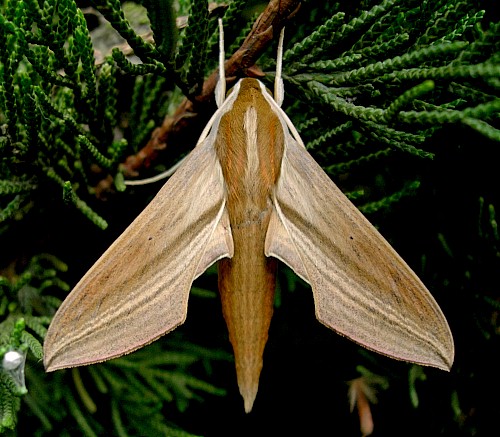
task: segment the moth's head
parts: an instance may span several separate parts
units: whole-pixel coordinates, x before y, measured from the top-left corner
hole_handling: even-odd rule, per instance
[[[248,77],[240,79],[240,93],[261,93],[262,91],[259,80],[251,77]],[[226,93],[226,98],[233,92],[234,86]],[[273,92],[266,87],[266,91],[268,92],[271,97],[273,97]]]

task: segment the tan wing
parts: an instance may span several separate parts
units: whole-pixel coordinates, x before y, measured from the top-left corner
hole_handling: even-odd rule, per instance
[[[196,148],[148,206],[100,258],[70,293],[56,314],[49,328],[44,345],[44,364],[48,371],[102,361],[128,353],[149,343],[183,323],[186,317],[188,297],[192,281],[217,259],[233,256],[233,243],[225,203],[222,172],[213,147],[213,138],[209,137]]]
[[[312,286],[317,319],[330,328],[363,346],[391,357],[449,370],[453,361],[454,347],[450,329],[438,305],[420,280],[380,234],[332,182],[301,144],[300,145],[288,132],[281,172],[274,199],[276,211],[272,219],[266,239],[266,255],[281,259]],[[282,118],[283,126],[286,132],[286,121]]]

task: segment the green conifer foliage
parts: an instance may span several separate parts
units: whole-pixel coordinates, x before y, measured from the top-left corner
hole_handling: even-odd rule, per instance
[[[496,212],[499,206],[498,149],[500,141],[500,24],[494,1],[412,0],[304,1],[286,24],[283,72],[286,93],[284,107],[316,160],[381,231],[421,277],[441,305],[451,325],[457,347],[456,362],[450,374],[394,362],[355,346],[318,325],[314,319],[310,290],[285,267],[280,271],[276,307],[256,409],[251,417],[243,418],[229,347],[216,296],[216,281],[213,268],[193,287],[187,326],[138,352],[107,363],[45,375],[42,367],[43,339],[52,316],[73,285],[159,189],[157,185],[132,189],[123,182],[132,176],[129,162],[143,160],[132,169],[141,176],[153,175],[174,164],[189,151],[214,109],[212,96],[202,94],[218,62],[217,16],[223,16],[227,60],[240,48],[267,3],[232,0],[215,7],[202,0],[91,1],[92,8],[76,0],[4,0],[0,2],[0,431],[29,435],[173,435],[259,435],[265,425],[269,435],[293,435],[298,424],[312,435],[359,435],[356,416],[348,414],[345,380],[379,387],[379,402],[373,411],[376,435],[494,435],[499,404],[494,391],[499,385],[494,352],[499,349],[499,235]],[[259,75],[271,90],[274,80],[276,33],[257,63],[261,70],[244,68],[235,74]],[[169,119],[173,139],[165,151],[146,154],[145,147]],[[176,112],[186,104],[185,96],[195,102],[181,116]],[[272,0],[269,5],[295,4],[299,2]]]

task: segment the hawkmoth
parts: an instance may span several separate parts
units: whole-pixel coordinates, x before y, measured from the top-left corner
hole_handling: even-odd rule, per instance
[[[223,310],[235,356],[237,379],[246,412],[251,410],[256,396],[272,312],[278,260],[286,264],[312,287],[317,319],[331,329],[365,347],[394,358],[445,369],[451,368],[454,352],[452,335],[440,308],[418,277],[380,234],[336,186],[307,151],[295,127],[281,108],[284,92],[281,74],[283,32],[279,42],[274,97],[258,79],[241,78],[226,96],[222,28],[220,23],[220,78],[216,91],[217,109],[202,133],[196,146],[147,207],[97,261],[74,288],[58,310],[49,328],[44,345],[44,363],[47,371],[99,362],[130,353],[174,329],[185,321],[191,283],[213,263],[218,262],[219,288]]]

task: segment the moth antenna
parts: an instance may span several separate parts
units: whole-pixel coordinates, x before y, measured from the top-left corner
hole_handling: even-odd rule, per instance
[[[280,33],[277,54],[275,80],[274,98],[278,106],[282,105],[284,98],[284,85],[282,77],[282,65],[283,53],[284,31],[283,27]]]
[[[216,86],[215,91],[215,97],[217,108],[221,106],[225,99],[226,89],[225,71],[224,64],[225,59],[224,44],[224,37],[222,19],[220,18],[218,19],[219,31],[219,79]]]
[[[218,18],[219,32],[219,79],[216,86],[215,92],[215,96],[217,107],[221,106],[225,99],[226,89],[226,85],[224,63],[225,59],[224,44],[224,37],[222,19]],[[183,162],[185,158],[183,158],[168,170],[153,177],[140,180],[129,180],[125,181],[125,185],[145,185],[151,183],[153,183],[171,176],[180,166]]]

